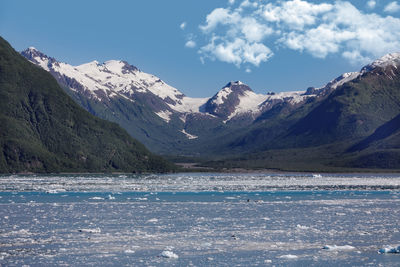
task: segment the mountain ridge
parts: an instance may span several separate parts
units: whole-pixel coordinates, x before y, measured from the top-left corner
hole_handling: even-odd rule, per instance
[[[46,71],[29,62],[11,47],[4,39],[0,37],[0,119],[2,127],[0,127],[0,173],[33,172],[161,172],[173,170],[172,166],[160,157],[153,155],[142,145],[116,124],[95,117],[76,104],[59,86],[56,80]]]
[[[33,54],[24,56],[32,57],[37,65],[47,66],[54,76],[66,76],[77,84],[64,83],[64,88],[77,99],[80,104],[97,116],[119,123],[133,136],[137,137],[154,151],[161,151],[162,154],[188,156],[216,155],[223,157],[246,153],[258,153],[262,151],[296,149],[296,153],[301,154],[300,149],[308,150],[314,148],[321,153],[325,150],[316,147],[329,147],[331,143],[339,142],[334,157],[339,157],[340,153],[369,135],[378,127],[392,119],[398,108],[396,102],[400,100],[395,89],[397,85],[390,82],[397,78],[400,53],[392,53],[374,61],[355,72],[344,73],[320,88],[310,87],[303,91],[257,94],[247,85],[239,81],[231,81],[210,98],[190,98],[177,89],[170,86],[154,75],[141,73],[137,67],[132,67],[123,73],[123,66],[129,63],[118,61],[108,61],[104,63],[93,62],[77,66],[63,65],[82,73],[69,76],[67,71],[57,68],[57,62]],[[91,84],[80,78],[82,74],[100,82],[92,88],[101,89],[104,94],[96,94],[101,100],[91,100],[86,97],[84,88]],[[107,65],[113,65],[113,71],[120,78],[99,77],[99,69],[108,69]],[[111,81],[125,78],[121,83],[110,82],[105,88],[101,88],[105,81]],[[337,162],[325,156],[327,162]]]

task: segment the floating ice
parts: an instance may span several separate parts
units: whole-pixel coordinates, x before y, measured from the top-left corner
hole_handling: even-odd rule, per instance
[[[181,174],[155,175],[127,175],[127,177],[121,177],[114,175],[90,175],[72,176],[68,175],[58,176],[54,176],[50,175],[38,177],[30,176],[0,176],[0,191],[4,192],[17,191],[38,191],[42,192],[54,190],[58,192],[64,191],[71,192],[122,192],[170,192],[229,191],[259,191],[288,190],[388,190],[400,189],[400,180],[397,175],[385,175],[381,176],[371,175],[331,175],[325,174],[321,177],[312,177],[312,174],[274,174],[268,173],[244,174],[208,174],[204,173],[198,174]],[[144,201],[148,198],[138,196],[136,200]],[[55,185],[62,185],[62,187],[55,187]]]
[[[132,254],[136,252],[133,250],[128,249],[124,251],[126,254]]]
[[[300,229],[305,230],[309,229],[311,227],[300,225],[301,224],[297,224],[296,228]]]
[[[46,191],[46,193],[51,194],[56,194],[62,192],[66,192],[66,190],[64,189],[50,189]]]
[[[115,200],[115,197],[109,194],[107,198],[110,200]]]
[[[326,245],[322,248],[330,251],[345,251],[354,250],[355,248],[355,247],[348,245],[339,246],[335,245]]]
[[[158,222],[158,219],[157,218],[153,218],[148,220],[147,221],[147,222],[152,223]]]
[[[90,229],[80,228],[82,229],[78,229],[78,232],[89,233],[101,233],[101,229],[100,228],[96,228]]]
[[[93,200],[104,200],[104,198],[100,197],[93,197],[89,199]]]
[[[384,248],[381,248],[378,252],[378,253],[383,254],[389,253],[392,254],[396,254],[400,253],[400,245],[396,247],[389,246]]]
[[[279,256],[279,258],[288,259],[297,259],[298,257],[298,256],[290,254],[285,255]]]
[[[162,257],[169,258],[177,259],[178,257],[178,255],[171,251],[166,250],[162,252],[161,255]]]

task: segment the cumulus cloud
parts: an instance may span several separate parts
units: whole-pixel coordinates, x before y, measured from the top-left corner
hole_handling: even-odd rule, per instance
[[[351,62],[357,63],[361,62],[365,63],[384,54],[400,50],[400,19],[392,16],[385,17],[374,13],[366,14],[347,1],[337,1],[332,3],[324,2],[315,3],[303,0],[278,1],[274,3],[267,1],[257,1],[245,0],[240,3],[223,8],[217,8],[207,15],[203,24],[199,27],[207,42],[200,47],[199,51],[202,61],[207,58],[234,64],[238,67],[245,64],[245,69],[249,69],[249,65],[259,66],[262,62],[266,62],[274,54],[272,50],[282,47],[307,53],[317,58],[325,58],[330,55],[339,55]],[[395,1],[385,7],[385,12],[394,12],[400,8]],[[372,9],[376,6],[376,1],[368,1],[367,6]]]
[[[249,63],[259,67],[260,62],[266,61],[273,55],[272,51],[267,47],[260,43],[250,43],[243,39],[238,38],[231,41],[222,39],[218,37],[213,37],[211,43],[201,48],[200,53],[213,60],[217,59],[224,62],[231,63],[239,67],[242,63]]]
[[[367,7],[370,9],[374,9],[376,6],[376,1],[372,0],[369,0],[367,3]]]
[[[186,27],[186,22],[182,22],[180,25],[180,27],[183,31]]]
[[[398,1],[394,1],[385,6],[384,11],[388,13],[394,13],[399,11],[400,9],[400,5],[396,2]]]
[[[210,42],[200,49],[200,53],[203,57],[207,57],[213,60],[217,59],[224,62],[232,63],[239,67],[242,64],[251,64],[257,66],[262,62],[267,61],[273,54],[269,47],[261,43],[265,38],[273,33],[273,30],[264,23],[259,22],[257,19],[250,16],[243,16],[240,9],[233,10],[222,8],[217,8],[207,15],[205,24],[200,26],[200,30],[207,35],[211,34]],[[214,34],[214,31],[218,30],[218,27],[223,27],[227,30],[221,35]],[[246,0],[239,6],[243,9],[243,4],[248,5]]]
[[[185,47],[192,48],[196,47],[196,42],[192,40],[188,40],[185,44]]]
[[[262,7],[262,14],[266,21],[271,22],[282,22],[290,28],[300,30],[306,26],[313,25],[318,21],[318,15],[323,14],[333,9],[333,5],[324,3],[320,4],[315,4],[309,3],[305,1],[299,0],[290,1],[284,2],[280,5],[276,5],[269,3]]]

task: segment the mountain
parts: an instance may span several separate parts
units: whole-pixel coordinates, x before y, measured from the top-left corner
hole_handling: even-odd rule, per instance
[[[152,154],[141,144],[130,136],[116,124],[95,117],[77,105],[60,87],[55,79],[47,72],[29,62],[12,48],[4,39],[0,38],[0,150],[0,173],[29,172],[163,172],[172,170],[172,166],[161,158]],[[53,59],[49,59],[48,64],[56,64]]]
[[[286,103],[290,106],[297,106],[315,95],[309,92],[295,92],[256,94],[246,85],[239,81],[229,83],[219,91],[211,98],[195,98],[187,97],[177,89],[167,84],[156,76],[140,71],[137,67],[130,65],[125,61],[111,60],[101,64],[95,61],[77,66],[73,66],[59,61],[46,55],[32,47],[20,53],[33,63],[50,72],[69,95],[79,104],[94,115],[117,123],[127,130],[130,135],[138,139],[153,151],[164,154],[176,154],[192,155],[211,152],[213,140],[227,135],[249,125],[263,113],[280,103]]]
[[[233,140],[225,147],[226,151],[240,151],[242,156],[226,163],[231,166],[247,165],[252,167],[277,168],[296,170],[329,170],[336,171],[341,168],[400,169],[400,135],[399,131],[400,97],[400,53],[393,53],[385,56],[364,67],[358,72],[347,74],[330,83],[319,93],[319,89],[312,88],[308,90],[317,95],[293,111],[282,105],[277,105],[267,113],[274,113],[268,116],[260,115],[266,119],[256,121],[245,133]],[[248,153],[245,157],[242,153]]]
[[[364,162],[370,162],[379,149],[379,155],[385,154],[384,158],[393,157],[398,152],[387,150],[396,146],[397,133],[380,139],[380,128],[400,114],[399,103],[399,53],[389,54],[375,61],[356,72],[345,73],[319,88],[311,87],[303,91],[257,94],[247,85],[239,81],[229,82],[213,96],[209,98],[192,98],[153,75],[145,73],[123,61],[112,60],[104,63],[92,62],[77,66],[72,66],[49,57],[32,47],[20,53],[32,62],[50,72],[64,89],[79,104],[94,115],[117,123],[127,130],[129,134],[145,144],[153,151],[167,155],[190,156],[213,158],[240,157],[235,160],[221,160],[234,166],[267,167],[294,170],[326,170],[330,168],[365,168]],[[383,164],[370,165],[371,168],[384,168],[396,166],[395,163],[387,165]],[[367,142],[367,148],[360,150],[350,149]],[[396,120],[389,125],[396,124]]]
[[[374,145],[379,144],[380,147],[393,148],[400,148],[400,114],[394,118],[376,129],[373,134],[365,138],[361,141],[348,149],[348,152],[352,152],[365,150]],[[388,142],[393,143],[388,146]]]

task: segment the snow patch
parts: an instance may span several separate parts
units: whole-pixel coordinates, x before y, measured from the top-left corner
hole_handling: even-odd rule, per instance
[[[169,123],[169,122],[171,119],[172,112],[171,112],[167,110],[163,111],[155,112],[155,114],[159,116],[161,118],[168,123]]]
[[[183,130],[180,131],[184,134],[185,134],[188,139],[196,139],[199,137],[194,135],[193,135],[186,132],[184,128]]]
[[[184,96],[180,102],[174,105],[168,104],[173,110],[183,113],[196,113],[201,112],[200,107],[205,104],[208,100],[210,98],[193,98]]]
[[[232,93],[232,89],[230,87],[226,87],[224,88],[218,92],[215,99],[213,99],[212,103],[219,105],[223,104],[227,97]]]
[[[236,106],[235,111],[230,114],[227,120],[228,121],[236,115],[245,113],[252,112],[254,113],[259,112],[259,108],[262,103],[266,100],[268,96],[267,95],[257,94],[252,91],[245,91],[243,95],[239,96],[239,104]]]
[[[362,72],[365,72],[377,67],[382,67],[382,68],[390,66],[394,66],[395,67],[399,65],[400,63],[400,53],[391,53],[386,55],[376,60],[370,64],[365,66],[362,70]]]

